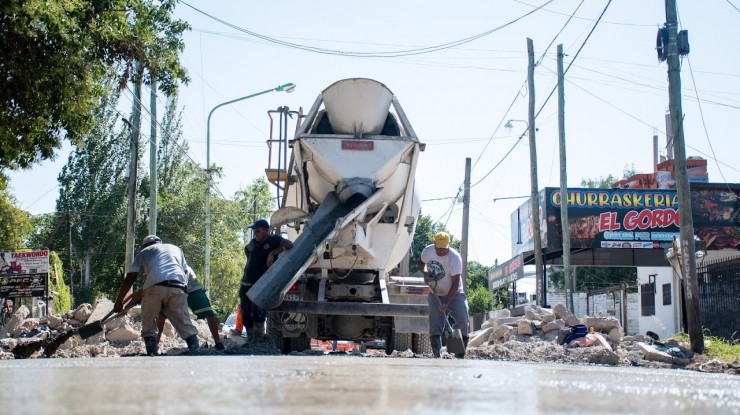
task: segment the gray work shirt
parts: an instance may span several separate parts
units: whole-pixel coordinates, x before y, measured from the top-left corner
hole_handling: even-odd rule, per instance
[[[188,294],[200,289],[203,289],[203,287],[192,268],[189,266],[187,267],[188,273],[187,292]]]
[[[146,279],[142,287],[144,289],[164,281],[171,280],[175,280],[187,284],[187,278],[184,271],[188,268],[183,251],[180,248],[172,244],[156,243],[141,250],[135,257],[128,271],[129,272],[146,273]]]

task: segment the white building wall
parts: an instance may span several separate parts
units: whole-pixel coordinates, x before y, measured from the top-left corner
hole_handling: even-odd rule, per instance
[[[639,320],[639,333],[643,334],[647,331],[653,331],[662,338],[670,337],[680,331],[679,326],[677,309],[678,299],[677,286],[675,282],[672,268],[668,267],[637,267],[639,292],[637,297],[640,301]],[[642,285],[647,283],[652,279],[649,275],[655,275],[655,310],[654,315],[644,316],[642,314]],[[663,293],[663,286],[667,284],[670,285],[671,294],[670,297],[670,304],[664,304]]]

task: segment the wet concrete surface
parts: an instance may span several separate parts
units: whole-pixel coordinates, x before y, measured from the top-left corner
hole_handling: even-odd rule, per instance
[[[379,414],[556,413],[619,414],[633,413],[710,414],[740,413],[740,377],[679,370],[502,362],[498,361],[338,356],[200,356],[14,360],[0,362],[0,401],[5,414],[240,414]]]

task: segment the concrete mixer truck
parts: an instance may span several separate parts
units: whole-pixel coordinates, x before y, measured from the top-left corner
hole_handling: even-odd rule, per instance
[[[310,339],[364,341],[384,338],[387,352],[410,349],[418,353],[429,352],[427,301],[428,288],[421,279],[408,276],[407,256],[412,242],[420,206],[415,180],[418,158],[424,147],[415,134],[398,100],[384,84],[370,79],[355,78],[337,81],[321,92],[307,114],[298,114],[294,139],[271,140],[271,159],[277,143],[277,169],[271,161],[266,170],[267,179],[278,189],[279,208],[270,219],[272,232],[281,232],[294,243],[294,248],[283,253],[247,294],[255,303],[268,310],[267,334],[283,353],[310,348]]]

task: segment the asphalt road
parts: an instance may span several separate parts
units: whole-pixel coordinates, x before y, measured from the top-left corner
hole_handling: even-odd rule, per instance
[[[12,360],[0,362],[0,400],[4,413],[11,414],[317,414],[467,414],[514,413],[518,414],[555,413],[612,414],[642,413],[657,414],[740,414],[740,376],[678,370],[501,362],[497,361],[337,356],[203,356]]]

